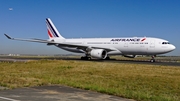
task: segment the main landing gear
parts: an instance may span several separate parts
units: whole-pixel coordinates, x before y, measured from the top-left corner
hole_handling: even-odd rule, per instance
[[[110,60],[110,57],[108,56],[104,59],[106,60]]]
[[[153,55],[151,60],[149,61],[152,63],[156,62],[155,61],[155,57],[157,56]]]
[[[91,57],[86,56],[82,56],[81,59],[82,60],[91,60]]]

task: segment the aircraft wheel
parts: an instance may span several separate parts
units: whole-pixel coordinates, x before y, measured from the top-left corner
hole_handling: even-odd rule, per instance
[[[91,57],[81,57],[81,60],[91,60]]]
[[[110,60],[110,57],[108,56],[104,59],[106,60]]]
[[[150,62],[153,63],[155,62],[155,59],[151,59]]]
[[[81,57],[81,60],[84,60],[84,57]]]
[[[87,57],[88,59],[86,60],[91,60],[91,57]]]

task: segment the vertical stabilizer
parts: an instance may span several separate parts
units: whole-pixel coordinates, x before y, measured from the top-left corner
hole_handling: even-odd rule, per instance
[[[66,38],[62,37],[54,25],[50,18],[46,18],[46,22],[48,33],[49,38],[57,38],[64,39]]]

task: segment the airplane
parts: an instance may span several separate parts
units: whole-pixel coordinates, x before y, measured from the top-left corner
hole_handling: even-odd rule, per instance
[[[150,62],[155,62],[155,56],[161,54],[167,53],[172,51],[175,50],[176,47],[168,42],[168,41],[163,39],[150,37],[129,37],[109,38],[81,38],[71,39],[67,39],[62,36],[61,35],[53,23],[50,18],[46,18],[47,31],[48,33],[49,39],[46,40],[42,39],[29,39],[13,38],[6,34],[4,34],[7,38],[12,40],[27,41],[32,42],[45,43],[48,45],[53,45],[64,50],[77,53],[83,53],[86,55],[81,57],[82,60],[90,60],[91,58],[102,59],[110,59],[110,56],[115,55],[121,55],[125,57],[131,58],[135,58],[138,55],[149,55],[153,57],[150,60]]]

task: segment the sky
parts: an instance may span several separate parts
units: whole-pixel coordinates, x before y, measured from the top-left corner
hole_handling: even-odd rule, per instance
[[[0,0],[0,54],[68,54],[70,53],[53,46],[48,46],[42,43],[37,43],[18,41],[9,40],[4,36],[4,32],[13,37],[24,38],[31,38],[48,39],[47,31],[45,21],[46,18],[51,18],[51,19],[63,37],[68,38],[91,38],[124,37],[155,37],[165,39],[171,43],[176,46],[176,50],[165,55],[180,56],[180,0]]]

